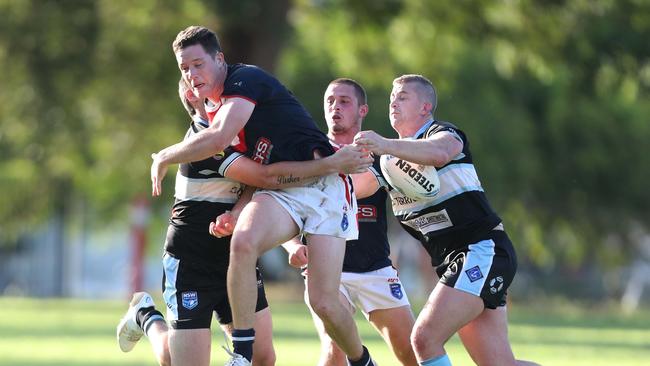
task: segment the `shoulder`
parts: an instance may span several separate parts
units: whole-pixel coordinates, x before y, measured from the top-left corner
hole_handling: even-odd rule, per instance
[[[251,65],[238,63],[236,64],[228,65],[228,72],[225,84],[229,83],[237,85],[238,82],[263,79],[272,78],[271,75],[262,69],[254,65]]]
[[[457,126],[450,122],[442,121],[435,121],[427,130],[424,134],[424,138],[429,138],[437,133],[443,132],[447,132],[454,136],[457,139],[462,142],[466,142],[467,140],[464,132],[457,127]]]

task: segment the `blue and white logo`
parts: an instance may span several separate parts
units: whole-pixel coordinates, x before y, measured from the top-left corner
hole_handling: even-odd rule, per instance
[[[403,295],[402,289],[400,284],[398,283],[392,283],[390,284],[389,284],[392,296],[398,299],[402,299]]]
[[[474,282],[484,277],[478,265],[473,267],[465,271],[471,282]]]
[[[343,216],[341,223],[341,227],[343,231],[346,231],[349,225],[348,218],[346,213],[344,213]]]
[[[182,306],[187,309],[190,310],[194,309],[198,304],[198,295],[196,291],[191,291],[187,292],[183,292],[182,295]]]

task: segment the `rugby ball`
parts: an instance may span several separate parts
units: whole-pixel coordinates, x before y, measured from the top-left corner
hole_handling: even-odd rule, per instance
[[[426,199],[434,197],[440,190],[440,183],[437,171],[434,166],[428,166],[412,163],[391,155],[382,155],[380,158],[380,167],[384,177],[389,184],[400,193],[408,197],[416,199]]]

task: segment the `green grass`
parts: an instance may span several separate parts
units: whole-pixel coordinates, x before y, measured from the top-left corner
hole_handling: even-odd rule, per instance
[[[131,353],[125,354],[118,350],[114,336],[114,327],[126,308],[126,301],[41,300],[0,297],[0,366],[67,365],[155,365],[148,342],[144,339]],[[534,360],[544,365],[568,366],[647,365],[650,358],[650,313],[646,310],[627,316],[602,309],[583,310],[577,306],[563,305],[550,308],[535,308],[515,304],[510,307],[510,338],[517,358]],[[304,305],[271,298],[274,326],[274,340],[278,357],[277,366],[297,366],[314,365],[318,357],[319,345],[308,314]],[[362,318],[358,318],[362,337],[381,366],[398,365],[379,336]],[[455,365],[473,365],[455,336],[448,344],[447,350]],[[212,365],[224,364],[226,356],[220,347],[224,339],[219,330],[214,330]]]

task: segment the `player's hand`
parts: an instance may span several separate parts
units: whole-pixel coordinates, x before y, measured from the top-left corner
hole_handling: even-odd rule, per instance
[[[152,186],[152,196],[160,196],[162,192],[161,184],[167,172],[168,168],[167,164],[163,163],[159,158],[158,153],[152,153],[151,157],[153,161],[150,170]]]
[[[375,132],[370,130],[368,131],[361,131],[357,133],[354,139],[354,144],[375,154],[380,155],[386,154],[387,150],[388,140]]]
[[[227,211],[217,217],[214,222],[211,222],[209,226],[209,233],[215,237],[220,238],[232,235],[235,226],[237,221],[235,217],[230,211]]]
[[[296,245],[294,250],[289,251],[288,260],[289,264],[293,267],[300,269],[308,264],[308,251],[306,245]]]
[[[372,165],[373,159],[368,152],[361,147],[353,145],[346,145],[341,148],[333,155],[336,160],[336,165],[340,168],[340,173],[347,174],[363,173]]]

